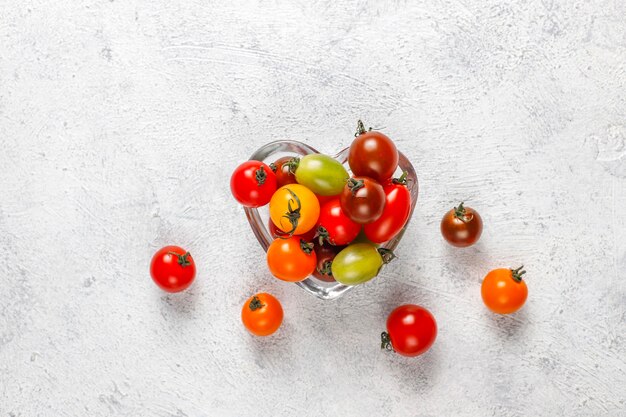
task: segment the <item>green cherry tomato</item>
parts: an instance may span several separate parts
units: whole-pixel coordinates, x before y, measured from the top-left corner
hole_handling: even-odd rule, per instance
[[[384,257],[374,245],[369,243],[356,243],[350,245],[341,251],[334,259],[331,266],[332,274],[335,280],[345,285],[357,285],[368,281],[375,277],[384,263],[388,262],[391,259],[384,259]]]
[[[328,156],[320,154],[310,154],[301,158],[298,166],[295,172],[295,176],[298,183],[308,188],[316,194],[323,196],[330,196],[340,194],[344,187],[349,176],[344,166],[336,160]]]

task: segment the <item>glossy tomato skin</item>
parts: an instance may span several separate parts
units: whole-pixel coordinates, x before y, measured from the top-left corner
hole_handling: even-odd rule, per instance
[[[387,331],[393,348],[398,354],[410,357],[417,356],[425,352],[431,347],[435,340],[437,335],[437,327],[435,319],[431,313],[426,309],[418,305],[406,304],[398,307],[392,311],[387,320]]]
[[[453,246],[458,247],[467,247],[472,245],[478,241],[482,233],[483,227],[483,222],[479,213],[470,207],[464,207],[462,202],[459,207],[463,209],[464,214],[457,215],[458,206],[452,209],[445,214],[441,222],[440,228],[443,236],[446,241]]]
[[[490,271],[485,277],[481,286],[481,294],[484,304],[493,312],[499,314],[508,314],[516,312],[524,305],[528,295],[528,289],[524,280],[517,281],[513,278],[514,270],[503,268]]]
[[[230,184],[231,192],[235,199],[241,204],[246,207],[254,208],[264,206],[269,202],[277,188],[276,176],[269,166],[259,161],[246,161],[236,168],[231,177]]]
[[[386,135],[376,131],[367,131],[357,136],[350,146],[348,160],[353,175],[369,177],[379,182],[384,183],[390,179],[394,173],[398,165],[399,155],[395,145]]]
[[[325,282],[336,282],[332,274],[332,263],[337,254],[345,247],[341,246],[335,246],[327,244],[320,245],[315,244],[315,249],[317,260],[317,265],[315,270],[313,276]]]
[[[259,293],[248,299],[243,305],[241,315],[242,321],[247,330],[252,334],[258,336],[267,336],[276,332],[282,323],[284,313],[280,302],[273,295],[266,293]]]
[[[182,291],[188,288],[192,283],[195,277],[196,271],[195,263],[190,254],[182,248],[177,246],[166,246],[157,251],[153,257],[151,262],[150,269],[151,276],[154,282],[164,291],[173,293]]]
[[[275,172],[277,183],[277,187],[279,188],[285,185],[297,183],[294,172],[295,171],[294,167],[298,164],[299,160],[300,159],[296,157],[286,156],[280,158],[274,162]]]
[[[332,274],[336,281],[346,285],[357,285],[369,281],[377,275],[383,264],[383,259],[375,245],[368,243],[354,243],[343,249],[334,259],[332,265]]]
[[[408,221],[411,209],[411,198],[409,190],[405,185],[390,183],[384,187],[385,199],[385,203],[383,211],[381,215],[378,219],[371,223],[364,225],[364,233],[369,240],[375,243],[381,243],[386,242],[397,236],[404,227]]]
[[[385,202],[385,193],[383,187],[378,183],[372,179],[367,177],[354,177],[348,181],[344,188],[340,197],[341,207],[344,213],[352,220],[357,223],[364,224],[372,222],[378,219],[383,213]]]
[[[270,271],[275,277],[284,281],[293,282],[301,281],[305,279],[314,272],[317,264],[316,254],[313,250],[313,245],[307,243],[298,237],[295,236],[287,239],[277,239],[272,242],[267,251],[267,261]],[[310,251],[303,249],[306,245],[310,245]]]
[[[268,222],[268,229],[273,239],[289,237],[285,233],[278,229],[271,219]],[[307,232],[301,235],[294,235],[294,237],[298,237],[308,242],[313,242],[315,239],[317,233],[317,229],[315,227]]]
[[[309,154],[301,158],[295,174],[298,183],[304,185],[316,194],[323,196],[330,196],[339,194],[343,189],[343,187],[349,177],[347,171],[343,165],[333,158],[329,156],[321,154]]]
[[[332,245],[345,245],[353,241],[359,233],[361,229],[361,225],[353,221],[343,212],[339,198],[334,198],[322,206],[320,210],[320,214],[317,226],[318,234],[323,237],[326,242]]]
[[[314,193],[304,186],[299,184],[291,184],[282,187],[277,190],[272,197],[270,203],[270,218],[279,229],[288,234],[302,235],[312,229],[318,221],[320,209],[319,202]],[[297,211],[296,227],[294,229],[293,225],[286,216],[290,216],[290,206],[292,215]]]

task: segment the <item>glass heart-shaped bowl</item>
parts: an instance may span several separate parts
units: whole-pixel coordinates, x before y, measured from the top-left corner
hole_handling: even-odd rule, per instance
[[[284,156],[301,156],[320,153],[317,150],[301,142],[288,140],[282,140],[269,143],[261,147],[249,158],[269,164]],[[411,197],[411,205],[409,219],[400,233],[389,241],[379,246],[394,251],[401,240],[413,214],[416,205],[418,194],[418,181],[416,173],[411,163],[403,154],[399,152],[399,162],[395,177],[399,177],[403,172],[407,172],[407,184]],[[321,299],[328,300],[338,298],[354,287],[347,286],[335,281],[331,282],[322,281],[310,275],[307,279],[294,283],[309,293]],[[274,239],[268,230],[269,220],[269,212],[267,206],[261,209],[243,207],[251,227],[258,241],[266,252]],[[349,148],[345,148],[333,157],[343,164],[349,172],[348,159]]]

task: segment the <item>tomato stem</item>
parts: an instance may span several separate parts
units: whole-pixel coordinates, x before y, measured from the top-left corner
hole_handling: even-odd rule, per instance
[[[372,131],[372,130],[371,126],[368,130],[365,129],[363,121],[359,119],[357,123],[357,129],[355,134],[355,138],[356,137],[368,131]]]
[[[392,179],[392,183],[406,186],[408,182],[407,179],[407,175],[408,175],[406,171],[403,171],[402,175],[398,178],[396,178]]]
[[[261,303],[260,299],[255,295],[252,299],[249,304],[249,307],[251,311],[254,311],[261,308],[265,306],[265,305]]]
[[[292,198],[288,202],[288,212],[281,217],[287,218],[293,228],[290,231],[286,233],[287,238],[291,237],[295,232],[297,228],[301,214],[300,213],[301,207],[301,203],[297,195],[293,191],[288,188],[285,189],[291,194]],[[294,199],[298,206],[295,210],[292,206],[292,202]]]
[[[386,332],[382,332],[381,335],[381,349],[384,349],[388,351],[395,351],[391,342],[390,335]]]
[[[275,163],[270,163],[269,166],[271,170],[275,173],[277,169],[277,165],[276,167]]]
[[[364,187],[364,180],[359,180],[352,178],[351,178],[347,180],[347,185],[352,194],[355,195],[358,190]]]
[[[523,270],[523,265],[516,269],[511,269],[512,277],[513,278],[515,282],[520,283],[522,280],[522,274],[523,276],[526,272],[527,271]]]
[[[312,252],[314,248],[314,244],[310,242],[306,242],[305,240],[301,239],[300,240],[300,246],[304,253],[308,255]]]
[[[324,262],[321,269],[319,268],[317,268],[317,270],[320,274],[330,276],[332,277],[332,261],[328,260]]]
[[[457,206],[459,207],[454,207],[454,217],[460,220],[465,223],[467,223],[473,219],[473,215],[471,214],[468,216],[466,209],[464,206],[464,202],[462,202]]]
[[[294,175],[299,165],[300,159],[299,157],[294,157],[284,164],[289,167],[289,172]]]
[[[327,229],[322,226],[319,226],[317,230],[317,236],[319,244],[321,247],[323,245],[325,241],[332,245],[333,245],[329,238],[330,238],[329,234],[327,230]]]
[[[168,254],[176,256],[178,264],[183,268],[191,265],[191,263],[189,260],[190,253],[188,252],[182,255],[175,252],[169,251]]]
[[[255,172],[255,176],[258,186],[260,186],[264,184],[267,177],[267,174],[263,166],[260,166]]]
[[[378,248],[378,251],[382,258],[384,264],[387,264],[397,257],[392,250],[385,248]]]

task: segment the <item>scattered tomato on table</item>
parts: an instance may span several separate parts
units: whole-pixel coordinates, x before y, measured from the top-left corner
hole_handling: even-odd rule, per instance
[[[399,354],[405,356],[417,356],[424,353],[431,347],[435,340],[437,335],[437,325],[434,316],[426,309],[420,306],[411,304],[406,304],[398,307],[391,312],[387,320],[387,331],[381,334],[381,348],[394,351]]]
[[[463,201],[457,206],[452,209],[445,214],[441,222],[441,232],[445,240],[450,244],[457,247],[465,247],[470,246],[477,242],[482,234],[483,224],[482,219],[478,212],[469,207],[465,207]]]
[[[481,293],[484,304],[492,311],[499,314],[508,314],[513,313],[520,309],[524,304],[528,295],[528,290],[525,282],[521,277],[526,273],[522,266],[516,269],[511,269],[501,268],[490,271],[485,277],[481,286]]]
[[[273,296],[267,293],[259,293],[247,299],[243,306],[241,314],[242,321],[247,330],[254,335],[259,336],[267,336],[276,332],[282,323],[284,313],[280,302]]]
[[[195,263],[190,253],[182,248],[177,246],[166,246],[157,251],[153,257],[151,262],[150,269],[151,276],[154,282],[164,291],[173,293],[183,291],[191,285],[195,277],[196,271]]]

